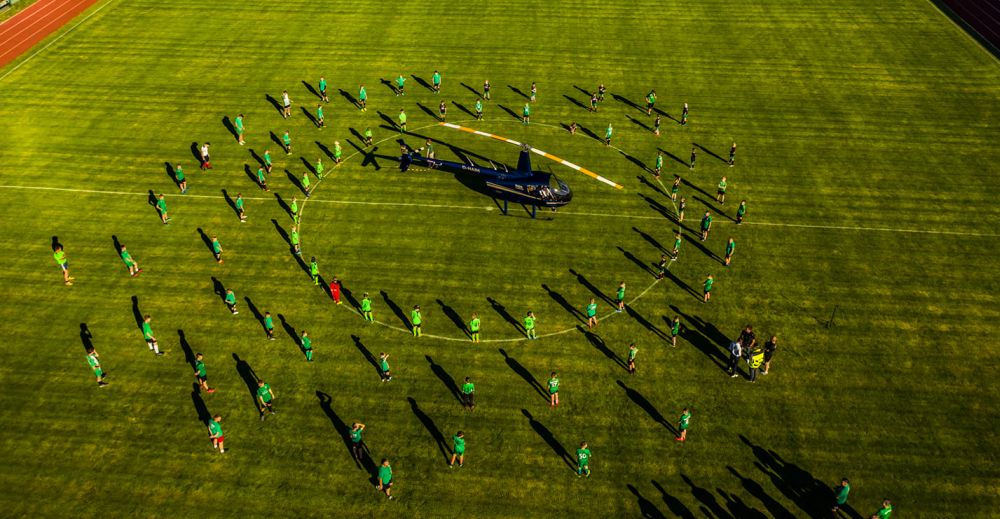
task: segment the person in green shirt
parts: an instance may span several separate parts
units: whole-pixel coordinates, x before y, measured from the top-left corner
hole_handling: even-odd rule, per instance
[[[311,194],[311,180],[308,171],[303,173],[302,178],[300,182],[304,193],[307,200]]]
[[[655,161],[654,172],[654,177],[660,180],[663,161],[662,153],[658,151]],[[673,194],[673,198],[676,199],[676,194]]]
[[[578,464],[578,470],[577,468],[578,477],[582,477],[584,475],[589,478],[591,474],[589,464],[591,456],[591,452],[586,441],[582,441],[578,450],[576,451]]]
[[[480,343],[480,327],[481,321],[476,312],[472,312],[472,318],[468,324],[471,339],[473,343]]]
[[[731,258],[735,250],[736,245],[734,240],[731,236],[727,242],[724,260],[724,265],[729,266],[731,262]]]
[[[211,247],[215,258],[219,264],[223,263],[222,254],[223,250],[217,236],[213,235],[211,238]]]
[[[268,340],[276,340],[274,336],[274,326],[273,319],[269,311],[265,311],[263,323]]]
[[[550,407],[555,407],[559,405],[559,387],[560,381],[556,372],[552,372],[547,384],[550,398]]]
[[[682,110],[681,120],[680,124],[683,126],[686,126],[688,121],[689,111],[688,103],[685,102],[683,105]]]
[[[714,283],[714,279],[713,275],[709,274],[706,279],[704,283],[703,298],[703,302],[706,303],[710,301],[711,296],[711,292]]]
[[[457,457],[460,469],[464,465],[465,440],[463,431],[458,431],[453,437],[453,452],[449,466],[453,468]]]
[[[379,357],[380,361],[379,368],[381,382],[387,382],[392,380],[391,370],[388,361],[389,354],[385,352],[380,352]]]
[[[585,310],[587,318],[587,324],[588,328],[592,329],[598,325],[597,310],[597,305],[595,299],[591,297],[591,299]]]
[[[359,87],[359,91],[358,100],[359,107],[362,112],[366,112],[367,110],[366,106],[367,98],[367,93],[364,85],[362,83]]]
[[[236,297],[232,289],[227,289],[224,299],[225,303],[233,316],[239,313],[236,307],[237,302]]]
[[[319,285],[319,269],[317,260],[315,256],[312,256],[310,264],[310,273],[314,282],[314,285]]]
[[[244,135],[244,116],[242,113],[237,115],[234,121],[235,130],[237,135],[238,142],[241,146],[245,144]]]
[[[273,408],[273,400],[275,396],[270,386],[262,380],[258,380],[257,397],[260,405],[259,409],[260,413],[260,420],[264,422],[265,416],[265,411],[269,411],[272,416],[277,412]]]
[[[656,99],[655,89],[649,92],[646,97],[646,102],[647,116],[651,116],[654,106]]]
[[[168,210],[164,195],[162,193],[157,196],[156,206],[163,224],[167,224],[172,220],[168,215]]]
[[[58,245],[55,248],[53,255],[55,261],[62,271],[65,285],[69,286],[73,284],[72,282],[75,278],[69,275],[69,264],[62,246]]]
[[[406,78],[402,75],[399,75],[396,79],[396,96],[405,96],[405,82]]]
[[[343,150],[339,141],[334,141],[334,156],[335,164],[339,165],[342,161]]]
[[[292,218],[294,222],[298,223],[298,217],[299,209],[297,201],[297,197],[293,196],[292,200],[290,204],[289,208]]]
[[[321,76],[318,83],[319,91],[321,99],[325,102],[329,102],[327,94],[327,82],[325,78]]]
[[[297,226],[292,226],[289,236],[289,240],[292,246],[293,252],[296,255],[301,255],[300,239],[299,234],[297,230]]]
[[[156,356],[161,356],[164,354],[159,351],[157,339],[155,337],[151,328],[151,316],[147,314],[144,318],[142,325],[142,332],[145,340],[150,351],[154,352]]]
[[[224,433],[221,426],[222,419],[221,415],[215,415],[208,423],[208,431],[213,444],[213,448],[218,449],[221,454],[225,452],[224,447]]]
[[[606,146],[610,146],[612,141],[613,129],[612,125],[610,122],[606,130],[605,141]]]
[[[214,393],[215,389],[209,387],[207,380],[207,372],[204,360],[204,357],[202,353],[197,353],[195,357],[195,369],[194,374],[196,377],[200,388],[205,390],[208,393]]]
[[[700,228],[701,226],[701,241],[707,240],[711,227],[713,221],[713,217],[711,216],[710,212],[706,211],[701,221]]]
[[[407,116],[404,109],[400,109],[399,116],[398,115],[399,123],[399,130],[401,134],[407,131],[406,126]]]
[[[848,478],[844,477],[838,487],[834,489],[835,495],[834,504],[832,508],[832,514],[838,514],[840,507],[845,506],[847,502],[850,489]]]
[[[124,244],[121,245],[120,254],[121,258],[129,270],[130,276],[134,277],[139,275],[142,271],[138,264],[131,255]]]
[[[679,249],[682,243],[682,236],[680,232],[675,232],[674,244],[672,252],[671,251],[673,261],[676,261],[678,257],[679,253]]]
[[[536,318],[532,311],[528,311],[523,321],[523,324],[525,331],[527,337],[532,340],[537,339],[535,328],[536,324]]]
[[[522,111],[522,123],[525,124],[529,124],[530,122],[530,104],[526,103]]]
[[[96,350],[92,348],[87,348],[87,361],[93,372],[96,377],[97,383],[100,388],[108,385],[104,380],[105,374],[101,367]]]
[[[415,305],[411,312],[411,316],[412,332],[415,337],[420,337],[421,335],[422,318],[419,305]]]
[[[388,459],[382,459],[382,461],[378,473],[378,490],[383,491],[389,500],[394,498],[390,494],[393,483],[392,470]]]
[[[312,342],[310,337],[308,337],[308,333],[304,330],[301,332],[300,343],[303,351],[305,355],[307,361],[311,362],[313,359],[313,355]]]
[[[635,364],[635,360],[638,350],[638,349],[635,343],[630,343],[627,358],[627,370],[629,374],[635,374],[636,370]]]
[[[672,347],[676,347],[677,339],[680,333],[681,329],[680,317],[676,314],[671,325],[671,342]]]
[[[678,175],[675,174],[675,178],[672,184],[671,191],[671,200],[676,202],[680,188],[682,182],[682,178]]]
[[[475,387],[469,376],[465,378],[464,383],[461,389],[463,408],[466,408],[473,411],[475,407],[474,396],[475,398]]]
[[[364,136],[365,146],[368,147],[373,145],[373,133],[370,127],[366,127],[366,129],[364,133]]]
[[[357,462],[363,461],[366,449],[365,443],[363,437],[363,432],[365,428],[365,424],[356,421],[349,432],[351,443],[352,455]]]
[[[292,145],[292,141],[288,130],[286,130],[282,137],[282,142],[287,155],[291,155]]]
[[[724,204],[725,200],[725,196],[728,184],[727,181],[727,177],[723,176],[720,181],[717,187],[717,195],[716,199],[720,204]]]
[[[187,190],[187,183],[186,178],[181,165],[177,164],[175,167],[174,174],[175,181],[182,194],[186,194]]]
[[[686,441],[686,437],[689,426],[689,421],[691,417],[691,413],[688,408],[684,408],[681,415],[679,419],[678,425],[679,435],[675,439],[678,441]]]
[[[484,120],[483,113],[483,105],[480,99],[476,98],[475,104],[476,120],[480,121]]]
[[[439,94],[441,87],[441,75],[436,69],[432,76],[432,88],[435,94]]]
[[[425,152],[425,156],[429,159],[435,159],[435,150],[433,145],[433,141],[430,139],[426,139],[424,148],[423,146],[420,151]]]
[[[872,514],[871,519],[889,519],[893,511],[893,507],[889,499],[884,499],[882,503],[882,507],[876,513]]]
[[[620,313],[624,310],[625,306],[625,297],[626,285],[624,281],[621,281],[617,289],[616,294],[616,300],[617,308],[616,312]]]
[[[243,198],[241,193],[238,193],[235,202],[236,209],[241,223],[245,223],[247,218],[245,212],[245,202]]]
[[[363,317],[367,322],[372,323],[374,322],[373,318],[372,309],[372,303],[368,293],[365,292],[362,299],[360,303],[360,307]]]
[[[265,169],[267,173],[271,173],[273,165],[273,162],[269,150],[266,149],[264,152],[262,159],[263,159]]]
[[[316,112],[316,124],[319,129],[323,129],[325,126],[325,121],[323,109],[322,104],[317,105]]]
[[[738,225],[742,224],[746,211],[746,204],[747,204],[746,200],[742,200],[739,205],[736,212],[736,224]]]

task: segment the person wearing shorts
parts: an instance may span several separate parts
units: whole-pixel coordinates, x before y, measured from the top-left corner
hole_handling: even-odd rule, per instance
[[[463,431],[458,431],[453,437],[453,453],[450,462],[449,467],[453,467],[457,458],[460,468],[464,466],[465,439]]]
[[[462,389],[462,397],[463,407],[472,410],[475,408],[474,398],[475,392],[475,386],[471,381],[470,377],[466,377]]]
[[[213,443],[213,448],[218,449],[221,454],[225,452],[224,447],[224,443],[225,437],[221,425],[222,418],[221,415],[216,415],[208,422],[208,431]]]
[[[100,365],[97,352],[92,348],[87,348],[87,357],[88,363],[94,373],[99,387],[103,387],[109,385],[104,380],[105,374]]]
[[[276,412],[273,408],[273,404],[274,394],[269,385],[262,380],[258,381],[257,395],[260,406],[260,420],[264,422],[265,416],[265,411],[268,411],[272,415],[276,414]]]

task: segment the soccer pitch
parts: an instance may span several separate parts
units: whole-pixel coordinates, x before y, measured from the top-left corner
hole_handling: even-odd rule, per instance
[[[0,502],[10,516],[82,516],[717,517],[812,517],[827,515],[840,477],[852,480],[848,517],[869,517],[887,497],[900,517],[998,517],[997,425],[1000,211],[996,206],[1000,64],[925,0],[626,2],[568,1],[412,2],[361,4],[108,0],[48,48],[0,69],[0,266],[3,428]],[[518,147],[440,126],[436,114],[443,99],[451,122],[529,144],[624,185],[620,191],[535,154],[534,169],[556,174],[573,188],[573,203],[555,213],[512,205],[508,216],[466,176],[432,170],[399,171],[399,139],[416,148],[434,139],[439,159],[516,164]],[[754,383],[725,374],[728,345],[750,323],[760,339],[780,338],[770,373]],[[345,436],[352,422],[363,422],[372,460],[356,465]],[[393,464],[393,501],[375,492],[373,467],[384,457]],[[307,271],[314,256],[324,281],[343,280],[345,304],[337,306]],[[261,422],[256,405],[257,378],[275,390],[277,414]],[[95,346],[110,385],[99,389],[85,361],[85,346]],[[213,451],[204,420],[222,415],[227,453]],[[320,158],[326,172],[306,202],[300,180]],[[66,287],[52,256],[55,242],[64,246],[75,281]],[[213,393],[198,391],[191,360],[203,352]],[[685,237],[665,279],[656,279],[656,263],[672,249],[677,230]],[[466,434],[466,466],[449,469],[453,433]],[[592,477],[576,477],[576,450],[582,440],[590,444]],[[291,198],[300,208],[301,259],[291,252]],[[148,352],[139,323],[148,313],[164,357]],[[264,193],[253,180],[265,149],[275,161]],[[466,376],[476,383],[476,409],[464,411],[458,393]],[[675,173],[688,206],[680,223],[670,192]],[[482,343],[472,345],[464,330],[474,311],[482,320]],[[561,405],[550,409],[544,384],[558,371]],[[117,253],[125,244],[144,272],[132,279]],[[653,88],[662,125],[657,137],[644,103]],[[692,410],[688,440],[673,440],[682,408]],[[164,193],[172,221],[163,226],[149,196]],[[527,341],[520,322],[529,309],[537,316],[537,341]],[[380,383],[375,358],[388,351],[394,379]],[[199,171],[196,146],[210,141],[212,170]],[[367,291],[377,323],[366,324],[355,307]],[[472,114],[486,79],[493,85],[480,122]],[[528,126],[520,120],[532,81],[539,87]],[[181,163],[190,189],[181,195],[168,170]],[[595,298],[600,325],[587,332],[583,310]],[[314,361],[307,362],[296,340],[304,329],[312,339]],[[626,312],[615,313],[612,303],[620,281],[626,281]],[[414,304],[422,309],[422,338],[408,332]],[[701,242],[698,222],[706,211],[715,218],[710,237]],[[276,341],[268,341],[258,314],[274,315]],[[631,341],[639,347],[634,376],[623,367]],[[230,122],[244,114],[246,145],[238,144]],[[589,96],[603,82],[608,95],[592,113]],[[675,349],[668,340],[674,315],[684,325]],[[224,263],[216,263],[208,241],[214,234],[222,244]],[[224,289],[235,291],[239,315],[226,311]],[[725,205],[713,201],[722,176],[729,182]],[[401,108],[408,114],[407,135],[392,128]],[[650,172],[659,149],[665,162],[661,182]],[[738,244],[730,266],[721,264],[729,237]],[[293,101],[290,119],[279,113],[284,89]],[[321,75],[329,82],[327,104],[314,91]],[[242,194],[248,221],[241,223],[232,204]],[[701,301],[707,275],[715,277],[710,304]],[[440,95],[428,87],[435,69],[443,75]],[[367,112],[355,106],[361,83],[367,89]],[[390,84],[404,75],[406,96],[395,96]],[[736,206],[746,199],[746,222],[735,225]],[[291,155],[279,147],[285,130],[293,140]],[[334,141],[343,146],[343,164],[333,163]],[[326,114],[323,130],[313,122],[319,104]],[[683,103],[691,106],[688,125],[679,125]],[[738,143],[735,168],[727,163],[732,142]],[[374,147],[361,143],[366,127],[373,131]],[[611,123],[612,147],[600,142]]]

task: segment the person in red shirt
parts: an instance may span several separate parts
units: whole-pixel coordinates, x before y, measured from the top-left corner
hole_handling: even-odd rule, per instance
[[[337,305],[341,304],[341,283],[336,276],[334,277],[330,284],[330,290],[332,298]]]

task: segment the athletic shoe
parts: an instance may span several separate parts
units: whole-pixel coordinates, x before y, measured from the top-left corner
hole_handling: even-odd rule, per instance
[[[104,387],[109,385],[107,384],[109,383],[101,381],[103,382],[99,382],[98,385],[100,387]]]
[[[735,378],[739,376],[738,374],[734,373],[735,374],[730,374],[731,378]]]
[[[214,393],[217,391],[213,388],[211,388],[206,390],[207,393]]]
[[[155,355],[158,356],[163,356],[164,354],[164,352],[156,352]]]

